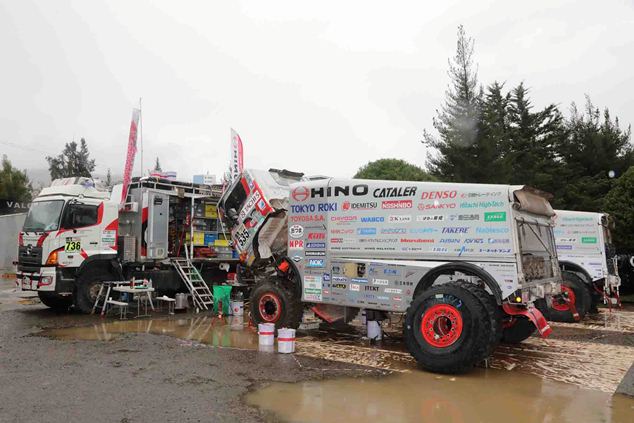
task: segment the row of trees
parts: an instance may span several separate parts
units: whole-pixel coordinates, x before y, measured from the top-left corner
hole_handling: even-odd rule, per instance
[[[86,140],[82,137],[80,142],[73,141],[66,143],[61,153],[56,156],[46,156],[45,158],[48,164],[50,176],[52,180],[61,178],[72,177],[91,177],[96,165],[95,159],[91,159]],[[32,199],[34,192],[33,187],[25,171],[15,168],[11,163],[7,156],[3,154],[2,159],[2,167],[0,170],[0,198],[8,199],[21,202],[28,202]],[[108,167],[105,182],[106,186],[112,186],[113,182],[110,169]],[[161,168],[159,159],[157,156],[153,170],[160,172]]]
[[[427,174],[442,181],[486,183],[522,184],[533,186],[553,194],[552,204],[557,208],[591,211],[606,211],[614,215],[617,221],[616,240],[621,248],[634,250],[634,167],[634,150],[631,143],[631,127],[621,128],[618,118],[613,118],[608,109],[600,110],[587,96],[585,106],[580,109],[573,103],[566,118],[555,103],[539,109],[533,105],[528,90],[524,84],[506,89],[505,84],[497,81],[484,86],[479,82],[474,59],[474,40],[466,35],[464,28],[459,26],[456,54],[449,62],[449,74],[451,82],[446,92],[446,98],[433,121],[435,133],[425,131],[423,143],[431,147],[426,164]],[[400,179],[400,174],[384,167],[404,165],[381,160],[365,166],[355,175],[370,178]]]

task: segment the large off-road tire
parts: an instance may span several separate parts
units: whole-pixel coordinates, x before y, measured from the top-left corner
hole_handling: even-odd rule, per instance
[[[536,331],[536,327],[531,320],[524,316],[510,316],[509,320],[504,323],[501,342],[509,344],[515,344],[520,343],[532,335]]]
[[[586,283],[578,275],[573,272],[567,271],[562,271],[562,277],[563,281],[561,290],[566,292],[569,300],[574,303],[576,309],[581,320],[587,314],[591,307],[592,301],[589,289]],[[557,298],[553,298],[552,304],[548,307],[545,302],[540,302],[538,307],[547,320],[558,322],[568,322],[573,323],[576,321],[571,311],[568,303]]]
[[[78,278],[77,285],[74,297],[74,306],[83,313],[87,314],[91,313],[102,282],[107,281],[116,280],[116,278],[101,268],[96,267],[96,268],[88,270]]]
[[[503,330],[503,313],[501,307],[497,303],[493,295],[489,294],[485,289],[474,289],[474,284],[464,281],[456,281],[475,295],[485,307],[489,316],[490,322],[492,328],[489,349],[487,356],[489,356],[501,341]]]
[[[38,296],[41,302],[48,307],[57,311],[67,311],[71,307],[73,302],[72,297],[68,296],[61,296],[54,292],[38,291]]]
[[[264,323],[274,323],[277,328],[298,328],[301,322],[303,314],[303,306],[300,298],[297,298],[295,291],[288,286],[289,282],[279,278],[259,282],[251,292],[250,299],[250,305],[251,317],[255,324]]]
[[[488,357],[494,343],[496,319],[491,317],[496,311],[489,309],[490,302],[481,300],[483,293],[488,295],[483,289],[465,282],[459,281],[432,287],[420,293],[413,301],[407,311],[404,327],[404,339],[409,351],[423,369],[440,373],[462,373],[471,369],[474,365]]]

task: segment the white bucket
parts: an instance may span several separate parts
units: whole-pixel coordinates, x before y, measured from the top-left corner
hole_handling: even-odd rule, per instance
[[[273,353],[275,352],[275,348],[274,345],[261,345],[261,343],[258,347],[258,351],[263,352],[269,353]]]
[[[274,346],[274,337],[275,325],[272,323],[259,323],[258,326],[259,341],[259,345],[266,346]]]
[[[382,329],[379,321],[369,320],[367,322],[367,337],[370,339],[376,340],[378,341],[382,339]]]
[[[244,310],[244,302],[242,301],[231,301],[230,304],[230,313],[235,316],[243,316]]]
[[[295,352],[295,334],[296,330],[287,328],[279,328],[278,331],[278,353],[291,353]]]

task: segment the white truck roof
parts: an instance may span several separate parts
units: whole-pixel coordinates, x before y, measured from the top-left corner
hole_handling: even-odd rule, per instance
[[[56,195],[77,197],[81,196],[89,198],[108,199],[112,196],[109,191],[104,187],[99,187],[91,178],[79,177],[73,178],[66,178],[54,180],[49,187],[43,188],[37,198]]]

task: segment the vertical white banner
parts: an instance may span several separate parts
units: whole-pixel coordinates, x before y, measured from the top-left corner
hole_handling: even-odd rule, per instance
[[[230,170],[230,174],[231,182],[237,179],[241,173],[243,169],[243,146],[241,138],[235,130],[231,128],[231,147]]]

